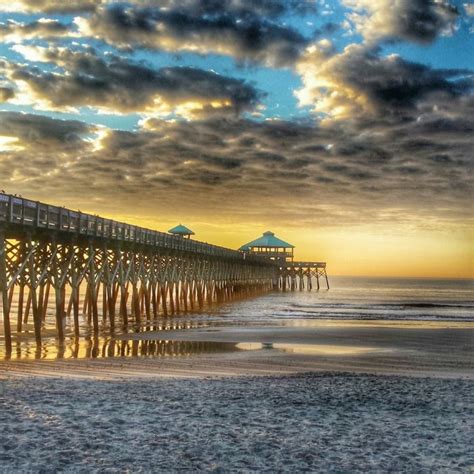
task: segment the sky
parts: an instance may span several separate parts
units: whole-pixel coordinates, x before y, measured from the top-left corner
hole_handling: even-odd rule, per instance
[[[164,231],[181,222],[195,231],[196,239],[236,248],[269,230],[296,246],[296,259],[327,261],[329,274],[463,278],[474,277],[473,223],[474,81],[474,2],[447,0],[141,0],[122,2],[110,0],[0,0],[0,188],[7,192]]]

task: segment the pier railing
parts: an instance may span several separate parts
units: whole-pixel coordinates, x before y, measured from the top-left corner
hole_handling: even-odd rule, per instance
[[[245,259],[256,262],[263,262],[258,256],[246,255],[239,251],[166,233],[113,220],[86,213],[6,194],[0,193],[0,224],[9,236],[16,237],[22,237],[28,233],[34,236],[44,237],[48,234],[55,235],[56,239],[69,240],[73,237],[80,240],[96,239],[124,244],[140,244],[166,250],[174,250],[201,254],[216,257],[241,260]]]

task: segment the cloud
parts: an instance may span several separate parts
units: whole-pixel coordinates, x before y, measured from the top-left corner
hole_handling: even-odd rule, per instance
[[[0,113],[0,136],[10,137],[18,149],[5,152],[0,160],[0,175],[5,176],[4,185],[24,194],[29,193],[47,198],[50,193],[67,198],[73,207],[90,208],[90,196],[94,196],[94,207],[101,212],[110,213],[116,205],[117,212],[138,216],[160,215],[165,217],[194,214],[196,218],[229,215],[252,222],[265,222],[277,214],[284,224],[334,226],[356,224],[363,221],[381,223],[394,213],[399,221],[413,222],[423,217],[422,224],[449,222],[462,216],[470,206],[471,181],[468,171],[471,164],[474,99],[464,96],[441,104],[437,111],[418,120],[371,121],[328,125],[273,120],[260,122],[244,119],[209,119],[190,122],[147,119],[138,130],[131,132],[97,128],[71,121],[61,121],[34,115]]]
[[[99,57],[93,49],[74,51],[64,48],[49,49],[30,46],[17,46],[13,48],[31,61],[52,63],[58,66],[57,71],[43,70],[28,65],[10,64],[7,69],[9,79],[17,85],[20,91],[16,100],[36,104],[38,108],[48,110],[69,111],[81,107],[88,107],[110,113],[140,113],[162,115],[176,114],[188,118],[211,115],[236,114],[253,109],[259,101],[259,93],[250,85],[240,80],[219,75],[213,72],[189,67],[172,67],[156,69],[141,63],[131,62],[124,58],[110,55],[106,59]]]
[[[316,7],[314,1],[286,0],[261,0],[257,2],[250,0],[159,0],[129,0],[125,2],[117,0],[0,0],[0,11],[17,12],[54,12],[58,13],[83,12],[94,11],[99,5],[111,5],[119,3],[125,3],[148,7],[157,6],[164,9],[178,9],[196,15],[202,15],[227,12],[241,16],[260,15],[275,18],[280,16],[287,12],[298,14],[305,14],[315,11]]]
[[[474,4],[472,4],[464,3],[463,6],[465,11],[468,16],[474,16]]]
[[[21,42],[27,39],[40,38],[45,39],[71,35],[71,33],[68,26],[59,22],[58,20],[48,19],[41,19],[28,23],[19,23],[11,20],[4,24],[0,24],[0,38],[7,42]]]
[[[2,87],[4,86],[0,87],[0,102],[5,102],[13,98],[15,95],[13,88],[7,87]]]
[[[79,144],[83,142],[84,137],[96,131],[96,126],[87,124],[76,120],[61,120],[39,115],[30,114],[15,112],[0,112],[0,128],[2,135],[9,136],[15,136],[26,146],[32,150],[39,148],[49,151],[59,146],[64,150],[69,148],[73,149]]]
[[[405,60],[397,55],[383,56],[375,49],[353,44],[348,46],[340,53],[335,52],[330,43],[324,40],[310,46],[297,64],[297,71],[302,75],[303,87],[295,92],[301,105],[310,105],[315,112],[325,114],[336,119],[352,119],[362,115],[396,115],[412,112],[423,102],[438,97],[454,98],[467,92],[473,87],[473,72],[464,70],[434,69],[424,65]]]
[[[441,34],[452,32],[459,14],[457,7],[447,0],[343,0],[344,4],[355,11],[347,16],[355,24],[356,28],[363,36],[367,40],[371,42],[383,39],[390,39],[412,41],[420,43],[430,43]]]
[[[283,14],[288,13],[303,15],[316,12],[316,2],[312,0],[261,0],[257,1],[251,0],[161,0],[158,4],[161,9],[172,10],[179,10],[193,16],[212,15],[220,15],[228,13],[241,17],[245,17],[262,16],[274,19],[282,16]],[[144,6],[157,6],[157,2],[150,0],[135,1],[129,2]]]
[[[196,8],[186,8],[171,2],[174,8],[145,8],[116,5],[101,8],[90,17],[79,17],[75,20],[82,35],[95,37],[121,49],[136,48],[145,48],[176,52],[210,53],[228,55],[242,62],[261,63],[271,66],[283,66],[292,64],[308,41],[296,30],[278,24],[257,13],[267,13],[273,2],[267,2],[251,7],[249,2],[227,2],[221,5],[217,2],[211,2],[214,8],[210,10],[207,2],[190,3]],[[275,10],[273,17],[283,8],[281,1],[273,4]]]
[[[68,35],[67,26],[56,20],[39,20],[21,24],[10,22],[0,27],[0,35],[5,41],[28,41],[10,48],[26,58],[18,63],[1,60],[0,99],[10,104],[64,112],[90,110],[116,114],[140,114],[143,118],[135,131],[115,130],[70,120],[60,120],[40,115],[0,112],[0,175],[7,190],[48,200],[52,194],[72,207],[138,217],[189,215],[200,217],[228,216],[237,222],[274,222],[276,214],[281,224],[324,226],[356,225],[360,222],[391,223],[394,219],[416,225],[442,225],[456,220],[460,226],[471,215],[473,118],[472,71],[443,70],[411,62],[395,55],[385,56],[372,43],[384,39],[404,39],[427,43],[452,25],[457,14],[446,2],[350,2],[358,15],[352,18],[368,40],[364,45],[350,45],[339,53],[327,39],[312,43],[283,22],[286,13],[305,14],[297,9],[308,2],[229,0],[164,0],[159,2],[64,2],[64,9],[91,12],[75,22],[83,32],[121,48],[144,48],[174,52],[219,53],[243,62],[295,68],[303,83],[297,94],[300,103],[314,110],[314,121],[250,120],[244,112],[254,112],[263,94],[246,81],[191,67],[159,67],[129,59],[123,51],[119,54],[103,53],[68,42],[68,48],[35,46],[27,43],[38,38]],[[22,2],[22,10],[57,11],[61,2]],[[330,23],[318,33],[329,34],[334,28]],[[418,16],[420,5],[426,5],[425,15]]]
[[[20,188],[22,193],[27,194],[30,190],[29,185],[39,186],[39,176],[46,182],[52,181],[62,193],[68,194],[67,188],[61,177],[62,173],[75,163],[79,160],[87,150],[93,150],[91,141],[98,131],[97,127],[72,120],[58,120],[43,116],[13,112],[0,112],[0,174],[2,178],[2,186],[8,185]],[[54,189],[48,187],[51,194]]]
[[[4,11],[9,12],[42,13],[42,12],[51,13],[61,13],[84,12],[91,11],[104,2],[104,0],[0,0],[0,12]]]

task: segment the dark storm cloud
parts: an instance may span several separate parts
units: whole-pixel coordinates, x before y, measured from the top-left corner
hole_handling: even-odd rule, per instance
[[[62,179],[63,170],[67,169],[69,165],[80,160],[85,151],[91,149],[89,137],[93,137],[97,131],[96,127],[73,120],[58,120],[43,116],[13,112],[0,112],[0,173],[3,188],[14,182],[16,194],[17,188],[26,195],[32,189],[41,189],[41,180],[44,184],[51,180],[51,185],[47,184],[45,188],[46,193],[54,193],[55,188],[66,195],[69,193],[67,183]],[[78,187],[73,187],[72,195],[78,192]],[[6,144],[1,141],[5,136],[8,140]],[[66,171],[63,176],[71,177]],[[75,177],[78,184],[81,177]]]
[[[227,77],[203,70],[189,67],[172,67],[156,69],[144,64],[132,62],[120,57],[110,55],[105,59],[100,57],[91,49],[76,51],[63,48],[53,49],[20,46],[15,49],[29,58],[58,65],[59,69],[54,71],[47,71],[25,65],[13,64],[9,66],[9,77],[13,82],[22,83],[33,103],[39,103],[40,108],[63,110],[73,107],[88,107],[123,113],[141,112],[145,113],[168,114],[174,113],[188,117],[228,113],[235,114],[251,109],[256,106],[259,100],[259,94],[253,87],[241,80]]]
[[[250,8],[250,2],[224,2],[219,7],[218,2],[212,2],[213,10],[207,2],[200,2],[192,8],[177,6],[169,9],[132,7],[125,5],[116,5],[102,8],[89,18],[80,18],[76,20],[82,34],[100,39],[120,48],[145,48],[177,52],[213,53],[229,55],[240,61],[249,62],[260,62],[268,65],[279,66],[292,64],[307,43],[306,39],[297,31],[269,20],[261,14],[268,13],[269,6],[275,8],[271,12],[274,17],[283,6],[283,2],[267,2]]]
[[[21,41],[25,39],[40,38],[45,39],[64,36],[88,38],[94,37],[122,49],[144,48],[174,52],[212,53],[230,55],[240,62],[261,63],[272,66],[287,66],[292,64],[308,41],[297,31],[281,23],[280,18],[287,13],[301,15],[317,11],[313,1],[297,1],[264,0],[257,2],[246,0],[164,0],[159,2],[144,0],[121,2],[110,0],[75,0],[66,2],[55,0],[21,0],[12,4],[11,1],[0,3],[0,10],[39,13],[50,13],[95,12],[91,15],[77,16],[75,20],[79,28],[79,36],[75,26],[62,24],[56,20],[41,20],[26,24],[9,23],[0,27],[0,36],[9,41]]]
[[[70,43],[68,48],[17,45],[11,48],[25,57],[24,63],[1,62],[0,100],[47,110],[68,111],[84,107],[119,114],[137,113],[145,116],[136,131],[120,131],[36,115],[0,112],[0,174],[4,185],[24,194],[32,193],[47,200],[50,195],[66,196],[74,206],[87,207],[92,199],[107,212],[116,204],[119,213],[146,216],[170,213],[211,213],[221,216],[244,216],[260,222],[278,216],[280,223],[332,225],[387,221],[387,209],[397,208],[395,220],[426,218],[426,226],[468,213],[472,188],[472,142],[474,109],[472,71],[441,70],[405,60],[397,55],[383,56],[381,50],[367,44],[349,46],[339,53],[326,39],[309,45],[304,37],[279,21],[286,12],[298,13],[298,5],[313,6],[306,2],[231,0],[216,1],[192,0],[143,1],[125,4],[110,2],[63,2],[66,8],[95,11],[76,20],[77,28],[117,47],[226,54],[240,61],[276,66],[294,66],[304,82],[297,94],[302,104],[312,107],[320,121],[249,120],[242,112],[255,112],[263,95],[248,82],[192,67],[157,67],[127,59],[128,52],[115,55]],[[429,4],[424,16],[416,14],[422,2],[385,2],[368,0],[364,3],[367,38],[377,30],[380,38],[401,38],[426,42],[449,27],[455,15],[443,1],[441,7]],[[59,22],[43,20],[23,25],[11,23],[0,27],[2,37],[25,39],[69,34]],[[59,2],[43,1],[38,9],[58,8]],[[323,34],[332,33],[332,25]],[[21,5],[34,5],[24,0]]]
[[[360,33],[369,41],[376,41],[382,39],[398,39],[422,43],[432,42],[440,34],[452,32],[459,14],[457,7],[451,2],[446,0],[342,0],[345,4],[356,11],[348,16],[355,24]]]

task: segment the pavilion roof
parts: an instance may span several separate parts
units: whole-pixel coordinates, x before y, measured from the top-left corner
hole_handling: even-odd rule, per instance
[[[250,248],[260,247],[265,248],[294,248],[294,246],[276,237],[274,233],[270,231],[266,231],[261,237],[246,244],[239,248],[244,251]]]
[[[191,230],[185,226],[181,224],[180,224],[167,231],[172,234],[187,235],[194,235],[195,233]]]

